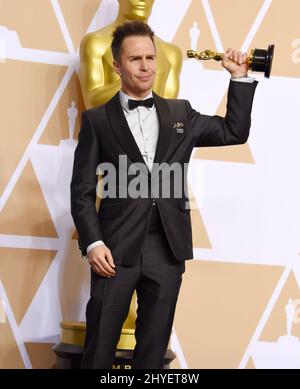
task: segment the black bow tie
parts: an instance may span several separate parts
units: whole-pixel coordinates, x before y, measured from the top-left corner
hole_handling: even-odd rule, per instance
[[[154,102],[153,98],[147,98],[149,99],[141,100],[133,100],[129,99],[128,102],[128,106],[130,111],[131,110],[139,106],[143,106],[149,108],[151,108],[153,106]]]

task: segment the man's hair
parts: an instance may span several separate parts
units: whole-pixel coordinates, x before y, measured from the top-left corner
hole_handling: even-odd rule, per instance
[[[148,36],[151,40],[155,47],[154,38],[154,33],[148,24],[138,21],[133,21],[131,22],[127,22],[122,25],[116,27],[116,28],[112,35],[113,39],[111,44],[111,48],[114,60],[119,61],[121,53],[121,47],[123,42],[125,38],[132,36]]]

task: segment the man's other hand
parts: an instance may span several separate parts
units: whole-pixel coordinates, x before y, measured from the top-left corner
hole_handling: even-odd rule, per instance
[[[88,261],[93,270],[96,274],[110,278],[116,275],[114,261],[110,250],[109,249],[106,245],[99,245],[92,249],[88,254]]]
[[[238,77],[242,76],[247,75],[249,66],[247,62],[247,53],[243,53],[234,49],[228,48],[230,49],[227,49],[223,56],[222,61],[222,66],[230,73],[232,77]]]

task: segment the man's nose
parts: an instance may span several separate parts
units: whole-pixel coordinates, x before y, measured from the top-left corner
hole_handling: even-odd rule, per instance
[[[146,58],[143,58],[141,62],[141,69],[145,71],[149,70],[148,69],[148,64]]]

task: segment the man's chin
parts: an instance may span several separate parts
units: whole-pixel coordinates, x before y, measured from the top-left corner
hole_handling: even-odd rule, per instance
[[[137,89],[141,90],[139,91],[144,91],[151,90],[153,87],[153,83],[151,82],[140,82]]]
[[[139,87],[141,90],[145,90],[150,89],[153,87],[153,82],[148,80],[142,81],[141,79],[139,82]]]

